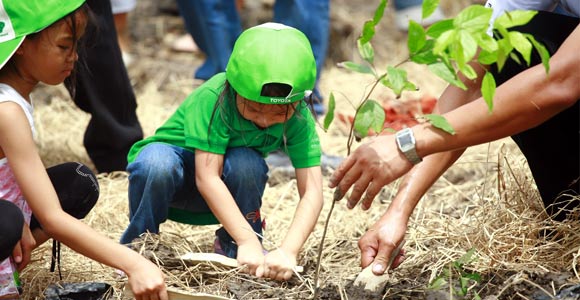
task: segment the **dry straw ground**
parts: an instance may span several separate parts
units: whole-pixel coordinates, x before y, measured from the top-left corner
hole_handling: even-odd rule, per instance
[[[475,249],[476,260],[468,265],[469,270],[480,273],[484,280],[470,289],[489,299],[533,299],[556,294],[559,289],[580,282],[577,259],[580,254],[579,222],[554,223],[546,219],[524,158],[509,139],[473,147],[435,184],[418,206],[409,224],[406,247],[407,259],[394,273],[388,288],[380,295],[370,295],[368,299],[450,299],[449,290],[428,291],[427,284],[471,248]],[[306,272],[286,283],[258,280],[234,270],[227,270],[209,265],[187,266],[174,257],[190,251],[211,252],[215,226],[197,227],[170,222],[163,224],[161,236],[147,236],[142,251],[166,271],[168,284],[183,290],[210,293],[240,299],[306,299],[312,296],[317,252],[333,191],[324,187],[326,205],[318,225],[298,258]],[[141,0],[132,17],[135,62],[129,69],[139,104],[138,113],[146,135],[150,135],[193,89],[201,83],[191,78],[192,70],[201,63],[201,56],[174,52],[169,49],[170,42],[183,31],[181,18],[159,8],[172,7],[170,1]],[[396,181],[384,189],[369,211],[347,210],[343,202],[337,205],[330,220],[321,263],[320,285],[323,299],[361,299],[350,294],[353,278],[360,272],[357,239],[385,210],[397,185]],[[47,166],[66,161],[80,161],[91,165],[82,145],[82,135],[90,116],[76,108],[63,88],[43,86],[37,90],[35,103],[40,152]],[[364,20],[371,17],[375,6],[364,1],[332,0],[333,32],[329,63],[322,76],[321,89],[326,94],[333,90],[338,96],[338,110],[346,114],[354,112],[348,101],[357,102],[370,80],[336,68],[333,63],[347,59],[356,59],[353,53],[354,40]],[[82,257],[63,247],[61,266],[63,280],[59,281],[58,274],[49,272],[51,249],[47,242],[34,253],[32,263],[22,274],[25,293],[22,299],[41,299],[46,286],[53,283],[94,281],[105,282],[115,287],[114,298],[121,299],[124,282],[111,268]],[[84,221],[116,241],[127,224],[127,175],[123,172],[99,175],[101,196],[98,204]],[[267,220],[266,246],[272,248],[282,239],[298,200],[295,181],[290,178],[275,178],[266,189],[263,210]],[[374,40],[381,64],[395,64],[405,59],[405,34],[392,29],[393,11],[389,8]],[[420,92],[404,94],[403,100],[428,95],[438,96],[445,85],[420,67],[406,64],[411,77],[421,88]],[[346,154],[346,125],[335,123],[328,132],[319,131],[325,152],[337,155]],[[441,1],[446,13],[451,16],[472,1]],[[386,101],[393,98],[387,89],[376,92],[376,97]],[[556,233],[552,238],[543,238],[540,233],[548,228]],[[256,14],[248,20],[259,21]],[[269,13],[260,12],[261,19]]]

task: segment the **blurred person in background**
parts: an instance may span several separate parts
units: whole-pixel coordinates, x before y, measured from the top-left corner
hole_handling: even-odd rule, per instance
[[[115,27],[117,32],[118,38],[118,43],[122,52],[123,60],[126,66],[130,65],[133,59],[131,55],[131,45],[130,34],[128,23],[128,17],[129,13],[135,9],[136,5],[136,0],[110,0],[111,2],[112,11],[114,18]]]
[[[82,110],[92,115],[85,131],[83,143],[88,154],[98,172],[124,171],[127,164],[127,155],[132,144],[143,138],[143,132],[136,112],[137,104],[134,92],[124,63],[119,45],[110,1],[94,0],[87,0],[88,4],[95,16],[95,24],[87,28],[87,33],[83,36],[86,46],[79,51],[80,62],[77,67],[76,76],[67,78],[65,84],[77,106]]]

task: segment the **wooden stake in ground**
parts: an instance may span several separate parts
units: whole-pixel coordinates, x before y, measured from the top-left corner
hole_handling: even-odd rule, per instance
[[[390,267],[394,260],[398,255],[401,249],[405,243],[404,239],[392,253],[387,265],[385,271],[383,275],[375,275],[372,271],[373,264],[372,263],[361,271],[357,276],[354,282],[354,287],[363,287],[365,290],[373,292],[379,292],[385,289],[387,283],[390,277],[388,272],[390,269]]]

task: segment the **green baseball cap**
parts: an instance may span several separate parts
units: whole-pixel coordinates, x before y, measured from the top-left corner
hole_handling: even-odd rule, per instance
[[[299,101],[310,94],[315,85],[316,77],[316,64],[310,43],[304,34],[295,28],[276,23],[265,23],[245,30],[239,37],[236,42],[226,68],[226,77],[229,83],[239,95],[252,101],[268,104],[285,104]],[[288,85],[292,88],[288,96],[284,97],[261,96],[261,92],[264,85],[269,83],[279,83]]]
[[[27,35],[38,32],[54,23],[78,8],[86,1],[84,0],[0,0],[0,68],[2,68],[15,52]]]

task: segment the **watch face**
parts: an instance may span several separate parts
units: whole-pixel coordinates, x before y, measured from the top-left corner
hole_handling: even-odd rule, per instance
[[[402,147],[405,147],[412,144],[414,142],[409,134],[399,135],[399,140],[401,144]]]

